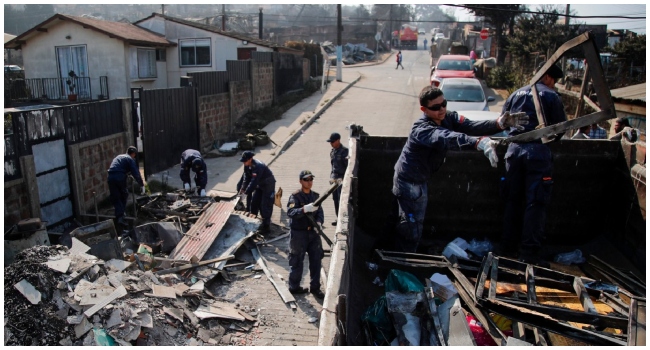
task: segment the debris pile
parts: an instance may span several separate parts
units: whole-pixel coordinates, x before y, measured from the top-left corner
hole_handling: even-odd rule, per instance
[[[375,60],[375,51],[368,48],[365,43],[356,44],[346,43],[342,48],[342,60],[343,64],[348,65]],[[332,66],[336,66],[336,47],[331,41],[324,41],[321,45],[328,55]]]

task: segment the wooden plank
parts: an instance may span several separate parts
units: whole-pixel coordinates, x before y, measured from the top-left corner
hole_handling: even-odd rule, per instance
[[[127,295],[126,288],[122,285],[115,290],[115,291],[105,298],[84,312],[85,317],[90,317],[98,311],[103,308],[114,300]]]
[[[229,255],[224,257],[220,257],[213,259],[202,261],[198,263],[192,264],[188,264],[169,269],[157,271],[156,274],[159,275],[177,272],[197,267],[202,266],[221,261],[233,259],[235,255]]]
[[[533,265],[529,264],[527,264],[525,275],[526,282],[527,288],[526,294],[527,296],[527,300],[529,304],[536,304],[537,302],[537,297],[535,287],[535,279],[534,274]]]
[[[197,317],[201,319],[212,318],[218,318],[231,319],[239,321],[244,321],[246,318],[238,313],[236,309],[228,304],[223,302],[215,302],[209,305],[201,305],[193,312]]]
[[[580,300],[585,312],[597,314],[598,313],[584,286],[580,277],[574,277],[573,287],[576,293]]]
[[[483,293],[485,286],[485,282],[487,278],[488,271],[492,264],[493,256],[491,252],[489,252],[487,257],[483,261],[479,273],[478,281],[476,285],[475,294],[476,298],[479,299],[483,297]]]
[[[432,283],[430,279],[425,280],[427,286],[425,289],[425,294],[428,300],[429,309],[434,323],[435,331],[438,341],[439,346],[447,346],[447,343],[444,337],[440,320],[434,298],[434,295],[432,287]]]
[[[273,285],[278,292],[280,296],[285,303],[290,303],[292,309],[296,308],[295,299],[286,286],[282,283],[278,283],[268,269],[257,247],[250,250],[253,256],[257,263],[263,270],[269,280]]]
[[[499,259],[500,258],[496,257],[493,259],[490,279],[490,283],[488,297],[490,299],[494,299],[496,296],[496,292],[498,284],[498,269]]]
[[[633,297],[631,301],[629,322],[628,329],[628,339],[627,346],[646,346],[646,303],[645,298],[639,298]]]
[[[505,344],[505,336],[501,330],[496,325],[490,316],[482,308],[478,308],[472,294],[473,288],[465,289],[464,286],[469,283],[464,275],[455,268],[451,268],[452,272],[456,270],[464,281],[457,279],[453,282],[458,292],[459,297],[463,299],[470,311],[486,329],[497,345],[501,345]]]
[[[144,293],[145,295],[153,297],[166,298],[176,299],[176,289],[172,287],[170,287],[159,285],[153,284],[152,287],[152,293]]]

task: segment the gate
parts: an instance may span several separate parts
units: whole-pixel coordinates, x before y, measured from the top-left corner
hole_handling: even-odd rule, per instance
[[[47,222],[47,227],[49,228],[68,220],[73,217],[73,209],[71,195],[66,149],[64,135],[56,139],[35,144],[32,144],[32,149],[35,166],[36,179],[40,201],[41,219]]]
[[[180,156],[183,151],[190,148],[200,150],[199,140],[197,104],[197,95],[196,88],[190,87],[147,90],[142,90],[139,97],[140,103],[140,111],[143,135],[142,139],[144,156],[144,167],[145,179],[153,174],[167,169],[179,163]]]

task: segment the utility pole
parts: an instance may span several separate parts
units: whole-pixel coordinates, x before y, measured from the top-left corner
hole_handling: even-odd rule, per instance
[[[164,4],[160,5],[162,6],[162,15],[165,15],[165,5]]]
[[[392,38],[393,32],[393,12],[392,10],[393,6],[391,3],[389,11],[389,17],[390,29],[389,33],[390,41],[389,49],[392,50],[393,46],[393,36]]]
[[[225,8],[225,4],[222,4],[222,31],[225,31],[226,25],[226,19]]]
[[[259,21],[258,19],[259,25],[258,29],[259,33],[259,39],[263,40],[263,11],[262,13],[263,8],[261,7],[259,7]]]
[[[566,5],[565,20],[565,32],[566,40],[570,39],[569,38],[569,25],[570,17],[569,19],[570,9],[570,5],[568,4]],[[563,58],[561,59],[562,65],[563,77],[563,81],[566,85],[567,77],[566,78],[567,71],[567,66],[566,62],[568,61],[568,58]]]
[[[343,31],[342,24],[342,19],[341,6],[339,3],[337,6],[337,44],[336,48],[337,52],[337,63],[336,80],[341,83],[342,80],[342,29]]]

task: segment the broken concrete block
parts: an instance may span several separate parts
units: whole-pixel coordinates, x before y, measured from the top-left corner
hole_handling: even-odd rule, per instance
[[[68,324],[73,324],[77,325],[81,323],[85,317],[83,314],[79,314],[81,315],[75,315],[69,316],[68,315],[66,319]]]
[[[149,313],[145,311],[138,313],[138,315],[140,322],[140,326],[146,328],[153,328],[154,326],[153,319],[150,313]]]
[[[38,304],[41,300],[41,293],[31,284],[26,280],[24,279],[14,285],[14,289],[15,288],[33,304]]]
[[[114,309],[111,314],[109,318],[105,323],[105,328],[109,329],[115,326],[124,324],[123,323],[123,321],[121,317],[121,310],[119,309]]]
[[[169,298],[176,299],[176,292],[174,288],[160,285],[154,285],[156,284],[152,285],[152,293],[144,293],[144,295],[153,297],[164,298]]]
[[[86,290],[82,296],[80,302],[79,300],[79,305],[83,306],[90,305],[95,305],[100,301],[108,296],[115,291],[115,288],[106,286],[99,288],[95,288]]]
[[[79,339],[80,338],[85,334],[92,329],[92,325],[88,320],[87,318],[82,315],[82,319],[81,322],[74,327],[75,333],[76,338]]]
[[[113,269],[119,272],[120,272],[132,265],[132,262],[125,261],[120,259],[111,259],[105,263],[105,266],[109,268]]]
[[[163,307],[163,312],[168,315],[182,322],[183,322],[183,312],[181,309],[173,308]]]
[[[47,266],[47,267],[53,270],[63,273],[67,273],[71,263],[71,259],[67,258],[66,259],[62,259],[53,261],[48,261],[43,264]]]

